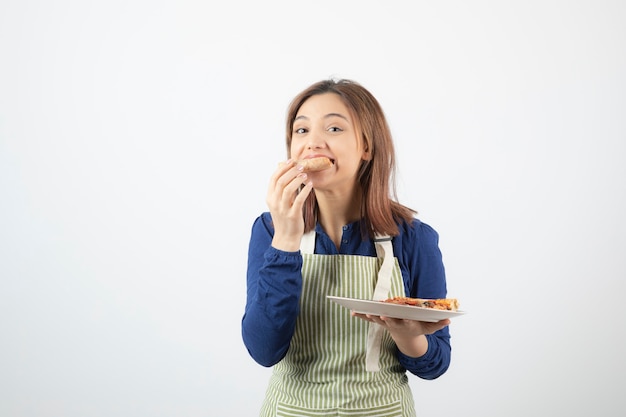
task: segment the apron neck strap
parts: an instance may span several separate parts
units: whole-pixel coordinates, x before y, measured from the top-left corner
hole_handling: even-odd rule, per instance
[[[373,300],[378,301],[383,300],[388,298],[391,287],[391,277],[394,264],[393,260],[394,256],[393,255],[392,238],[388,236],[377,235],[374,240],[377,254],[378,257],[383,259],[378,275],[377,283],[372,298]]]
[[[311,230],[303,235],[301,240],[300,251],[304,254],[313,254],[314,252],[315,244],[315,240],[316,234],[315,230]]]

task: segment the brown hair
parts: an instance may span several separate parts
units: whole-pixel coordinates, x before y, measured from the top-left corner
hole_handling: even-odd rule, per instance
[[[392,136],[383,111],[378,101],[369,91],[355,81],[341,79],[339,80],[323,80],[310,86],[295,97],[288,108],[286,124],[286,141],[288,156],[290,151],[294,120],[302,104],[312,96],[327,93],[337,94],[355,117],[357,127],[361,132],[365,148],[371,152],[371,160],[363,160],[359,169],[358,180],[362,188],[361,211],[362,231],[364,236],[372,237],[376,234],[395,236],[399,234],[398,221],[406,221],[409,225],[417,212],[397,202],[395,179],[395,154]],[[306,232],[314,229],[317,219],[317,203],[313,190],[304,205],[303,212]]]

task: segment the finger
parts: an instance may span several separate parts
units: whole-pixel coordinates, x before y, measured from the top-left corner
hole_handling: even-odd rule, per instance
[[[306,173],[302,176],[303,181],[298,187],[297,194],[292,203],[295,209],[300,209],[303,207],[304,203],[311,192],[313,188],[313,183],[310,181],[306,181],[307,179]]]
[[[282,177],[282,183],[285,184],[295,177],[299,171],[295,167],[295,161],[290,160],[283,162],[279,163],[277,168],[272,174],[268,186],[270,192],[278,187],[279,187],[279,182]],[[285,178],[284,177],[288,171],[293,170],[291,175]]]
[[[366,321],[371,322],[373,321],[370,317],[369,315],[364,314],[351,311],[351,316],[361,319],[365,320]]]
[[[270,184],[269,182],[270,187],[276,186],[280,178],[284,176],[288,171],[295,168],[295,163],[289,159],[288,161],[279,163],[277,168],[272,174],[270,178]],[[293,176],[297,175],[296,174],[297,170],[294,170]]]
[[[271,191],[268,197],[268,203],[275,208],[285,212],[289,212],[293,215],[297,214],[301,216],[301,213],[295,213],[301,209],[305,199],[312,187],[302,187],[307,178],[306,174],[301,173],[292,178],[289,182],[285,182],[291,177],[290,171],[281,177],[278,181],[275,189]],[[301,188],[304,189],[304,194],[298,199]]]
[[[450,325],[451,321],[448,319],[446,319],[439,322],[439,323],[441,327],[440,329],[442,329]]]
[[[450,324],[450,320],[449,319],[445,319],[437,322],[431,323],[424,323],[425,328],[426,328],[428,333],[433,333],[440,330],[444,328]]]
[[[367,318],[372,322],[378,324],[382,326],[386,326],[387,324],[380,316],[374,315],[369,315],[368,313]]]
[[[272,176],[275,180],[281,176],[287,171],[295,166],[295,161],[291,160],[293,159],[289,159],[286,161],[279,162],[277,167]]]
[[[450,324],[450,320],[448,319],[444,319],[434,323],[433,323],[438,329],[438,330],[443,328],[449,325]]]
[[[278,181],[279,187],[282,187],[282,194],[291,197],[295,197],[297,193],[302,186],[306,181],[308,177],[306,173],[298,172],[292,177],[294,173],[289,171],[281,177]]]
[[[380,324],[390,329],[394,329],[407,328],[411,325],[412,320],[403,319],[384,316],[379,316]]]
[[[271,178],[268,187],[267,199],[268,203],[277,202],[283,199],[286,193],[290,196],[289,203],[304,180],[302,177],[299,181],[294,183],[294,180],[302,173],[292,166],[287,169],[277,169]],[[291,164],[286,163],[285,167]],[[291,188],[287,189],[287,188],[291,184]]]

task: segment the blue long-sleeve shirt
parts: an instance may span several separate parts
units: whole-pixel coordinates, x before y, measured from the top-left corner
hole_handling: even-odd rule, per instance
[[[300,251],[292,252],[281,251],[270,246],[274,232],[269,212],[264,212],[253,223],[248,254],[247,285],[247,298],[242,323],[242,335],[245,346],[254,360],[266,367],[273,366],[285,356],[294,333],[302,286],[302,256]],[[392,239],[394,256],[398,259],[407,296],[417,298],[445,298],[447,292],[444,266],[438,244],[439,236],[433,228],[415,218],[411,225],[404,223],[400,224],[400,234]],[[416,358],[410,357],[397,350],[397,356],[401,365],[411,373],[423,379],[435,379],[444,373],[449,367],[451,356],[450,335],[447,327],[428,336],[428,350],[423,356]],[[337,254],[371,256],[377,256],[373,240],[362,240],[359,221],[344,226],[339,250],[318,223],[316,227],[315,253],[331,255]]]

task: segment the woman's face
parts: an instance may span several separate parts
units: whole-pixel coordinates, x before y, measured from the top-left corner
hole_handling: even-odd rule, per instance
[[[303,103],[296,116],[293,125],[292,138],[290,151],[292,159],[303,159],[309,157],[325,156],[331,159],[334,163],[332,167],[323,171],[309,173],[309,177],[312,179],[316,190],[333,189],[344,186],[350,187],[354,186],[361,161],[370,157],[369,153],[364,150],[361,134],[358,130],[356,121],[339,96],[333,93],[325,93],[312,96]]]

